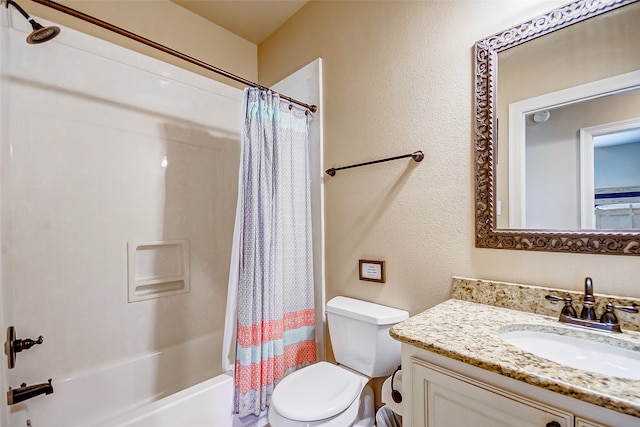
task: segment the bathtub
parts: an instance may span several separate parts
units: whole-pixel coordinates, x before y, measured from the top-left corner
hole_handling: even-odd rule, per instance
[[[236,427],[263,427],[268,425],[267,410],[257,416],[250,415],[241,419],[232,413],[233,409],[234,384],[232,374],[223,374],[206,381],[125,414],[93,427]]]
[[[212,334],[158,351],[142,354],[104,366],[96,367],[64,377],[53,375],[54,394],[40,396],[9,407],[9,427],[117,427],[140,427],[144,426],[163,427],[180,427],[187,425],[194,427],[230,427],[233,395],[233,378],[222,372],[220,345],[222,339],[220,334]],[[156,420],[179,416],[182,421],[193,412],[199,418],[188,424],[178,423],[158,424]],[[213,419],[212,423],[203,420]]]
[[[233,427],[232,411],[233,407],[233,379],[231,375],[223,374],[181,391],[102,424],[95,427],[175,427],[182,426],[205,427]]]

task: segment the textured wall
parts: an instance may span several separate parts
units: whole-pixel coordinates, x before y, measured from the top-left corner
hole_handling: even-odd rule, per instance
[[[427,158],[420,164],[404,160],[340,172],[334,177],[325,177],[327,298],[341,294],[404,308],[416,313],[449,298],[452,275],[516,282],[580,290],[587,275],[593,276],[596,292],[640,296],[640,261],[634,257],[523,252],[474,248],[473,111],[473,44],[478,40],[550,10],[566,1],[409,1],[351,2],[311,1],[258,48],[260,82],[269,85],[318,57],[324,58],[325,167],[334,167],[423,149]],[[387,261],[387,284],[358,281],[357,271],[358,259],[374,259]]]

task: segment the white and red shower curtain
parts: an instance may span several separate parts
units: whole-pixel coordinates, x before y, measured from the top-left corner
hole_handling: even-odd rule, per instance
[[[284,376],[316,360],[312,241],[308,150],[310,113],[281,100],[278,94],[254,88],[247,88],[244,93],[242,147],[235,239],[230,278],[230,293],[236,285],[236,309],[235,410],[241,418],[249,414],[258,415],[268,407],[273,389]]]

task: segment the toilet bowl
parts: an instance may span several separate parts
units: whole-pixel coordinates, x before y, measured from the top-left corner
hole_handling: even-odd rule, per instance
[[[339,365],[321,362],[303,368],[283,378],[274,389],[269,407],[268,418],[271,427],[374,427],[375,417],[373,389],[367,384],[371,378],[390,375],[400,362],[401,344],[389,336],[390,326],[408,318],[408,312],[389,307],[345,297],[335,297],[327,303],[327,319],[334,355]]]
[[[373,392],[368,385],[368,378],[349,369],[325,362],[319,362],[315,364],[295,372],[283,379],[274,390],[269,411],[269,421],[272,427],[344,427],[357,425],[372,426],[374,422],[373,413]]]

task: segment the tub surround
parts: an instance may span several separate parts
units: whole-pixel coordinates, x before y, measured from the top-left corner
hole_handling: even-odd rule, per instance
[[[548,303],[543,296],[550,293],[563,296],[571,295],[580,306],[580,293],[555,289],[453,277],[453,298],[396,325],[390,331],[392,337],[404,343],[511,378],[589,403],[640,418],[640,381],[612,377],[564,366],[524,351],[504,341],[498,332],[517,324],[521,329],[542,330],[552,328],[560,332],[578,333],[585,330],[559,323],[557,319],[562,305]],[[636,323],[625,321],[622,334],[593,331],[587,332],[605,341],[612,338],[623,340],[628,348],[640,350],[640,327],[637,318]],[[595,294],[599,314],[602,312],[602,299],[622,305],[629,305],[640,300]]]

